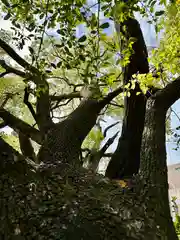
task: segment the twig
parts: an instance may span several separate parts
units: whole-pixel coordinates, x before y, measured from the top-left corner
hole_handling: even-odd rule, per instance
[[[178,119],[180,122],[180,117],[178,115],[172,108],[173,107],[170,108],[171,110],[175,115]]]
[[[99,153],[100,151],[100,159],[106,151],[109,147],[109,146],[113,144],[114,140],[115,140],[119,133],[119,131],[117,132],[116,133],[113,137],[109,138],[107,142],[105,144],[100,150]]]
[[[121,108],[124,108],[124,105],[120,105],[112,102],[108,104],[110,104],[110,105]]]
[[[30,87],[26,87],[24,90],[24,104],[27,105],[27,106],[33,117],[37,124],[37,117],[33,107],[32,106],[28,99],[29,99],[29,93],[30,95],[29,88]]]
[[[105,106],[105,105],[110,103],[113,99],[114,98],[120,94],[122,91],[123,93],[123,89],[122,86],[118,88],[112,92],[111,92],[100,101],[101,104]]]
[[[108,130],[115,126],[120,122],[118,121],[114,123],[109,126],[105,129],[103,134],[105,139],[105,136],[106,138],[107,132]]]
[[[59,102],[56,103],[55,106],[52,107],[51,110],[52,111],[56,109],[57,108],[59,108],[63,106],[65,106],[73,99],[68,99],[68,101],[66,103],[62,104],[59,105]]]
[[[39,47],[37,56],[36,60],[37,62],[40,53],[44,38],[46,23],[47,25],[47,18],[48,10],[49,0],[47,0],[46,9],[45,22],[44,20],[43,26],[43,30],[41,39]]]

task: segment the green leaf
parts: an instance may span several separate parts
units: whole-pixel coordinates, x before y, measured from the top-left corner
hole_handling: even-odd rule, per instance
[[[56,69],[56,65],[53,63],[51,63],[51,66]]]
[[[166,12],[164,10],[160,10],[160,11],[155,12],[155,16],[160,16],[164,14]]]
[[[39,18],[42,19],[44,17],[44,13],[40,14]]]
[[[4,20],[8,20],[11,16],[11,14],[9,12],[4,18]]]
[[[101,26],[100,24],[100,28],[105,29],[109,27],[109,23],[107,21],[105,24],[104,22]]]
[[[67,46],[64,47],[64,48],[66,52],[68,55],[73,57],[73,55],[69,50]]]
[[[160,0],[160,4],[163,5],[165,5],[166,7],[167,1],[165,0]]]
[[[106,4],[102,6],[101,9],[103,11],[109,8],[110,6],[110,4]]]
[[[60,68],[62,64],[61,60],[60,62],[57,63],[57,67]]]
[[[47,73],[51,73],[52,71],[47,69],[46,72]]]
[[[79,59],[83,61],[85,61],[85,59],[84,55],[80,54],[82,55],[79,55]]]
[[[32,56],[34,53],[34,52],[33,48],[29,46],[30,47],[28,47],[31,54]]]
[[[92,34],[96,34],[98,32],[96,30],[92,30],[91,33]]]
[[[67,43],[70,49],[71,47],[72,49],[72,45],[71,41],[68,41]]]
[[[86,35],[84,35],[78,39],[78,42],[82,42],[86,41],[87,38]]]
[[[67,69],[71,69],[72,68],[70,64],[67,63],[66,66]]]
[[[35,24],[33,23],[31,23],[27,29],[31,32],[32,31],[35,29]]]
[[[64,36],[65,34],[64,30],[59,29],[58,28],[57,33]]]
[[[54,46],[58,48],[60,48],[64,46],[61,44],[55,44]]]
[[[155,0],[153,0],[152,2],[151,0],[150,7],[154,7],[154,6],[157,1]]]

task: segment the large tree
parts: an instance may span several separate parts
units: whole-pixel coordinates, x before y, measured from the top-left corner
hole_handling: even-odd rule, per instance
[[[1,170],[0,184],[1,194],[0,207],[1,211],[0,226],[0,238],[5,239],[74,239],[177,239],[169,208],[165,139],[166,113],[173,103],[180,98],[180,81],[179,77],[168,83],[161,89],[154,92],[148,84],[158,80],[149,71],[146,47],[139,24],[133,15],[133,11],[145,12],[146,6],[140,8],[137,1],[117,1],[114,6],[110,1],[99,1],[96,5],[89,6],[83,1],[46,1],[36,1],[19,3],[19,1],[2,1],[2,8],[5,15],[4,19],[9,20],[13,23],[11,41],[7,42],[5,38],[0,37],[0,46],[3,51],[3,57],[0,61],[2,69],[0,77],[5,83],[10,73],[10,83],[14,86],[21,80],[21,91],[17,92],[14,87],[10,95],[8,88],[3,93],[0,110],[1,127],[8,126],[14,129],[18,137],[20,154],[0,137],[0,162]],[[100,158],[110,156],[106,152],[107,148],[112,144],[117,134],[110,138],[102,147],[99,142],[106,136],[108,130],[113,126],[109,126],[101,133],[101,123],[106,115],[112,115],[116,113],[111,107],[122,108],[122,100],[121,96],[125,96],[124,113],[122,132],[117,149],[113,155],[106,172],[107,178],[97,174],[97,168]],[[109,27],[109,23],[100,21],[101,12],[111,19],[119,23],[122,36],[120,49],[116,37],[107,36],[103,31]],[[82,22],[86,24],[85,35],[79,35],[75,33],[76,27]],[[121,186],[119,181],[113,181],[124,177],[130,177],[126,187]],[[17,50],[26,48],[28,44],[29,55],[25,58]],[[96,136],[93,145],[84,143],[90,135]],[[32,141],[40,145],[38,154],[35,153]],[[26,106],[26,111],[22,110],[21,98]],[[31,115],[26,122],[26,116],[27,108]],[[154,13],[156,17],[161,15],[163,11]],[[12,100],[16,96],[15,106]],[[121,53],[122,58],[116,58]],[[153,1],[149,1],[153,7]]]

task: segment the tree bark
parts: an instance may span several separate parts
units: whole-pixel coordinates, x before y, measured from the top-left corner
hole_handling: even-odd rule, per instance
[[[39,152],[38,156],[39,162],[44,162],[49,163],[56,164],[60,161],[77,165],[81,166],[82,164],[79,158],[81,149],[81,145],[85,138],[96,122],[98,115],[103,108],[115,97],[122,92],[122,88],[120,87],[114,91],[110,93],[101,100],[95,99],[90,98],[82,101],[78,107],[62,122],[52,125],[49,129],[46,136],[43,144]]]
[[[145,217],[143,208],[139,210],[140,199],[137,201],[136,195],[129,191],[125,191],[115,184],[111,182],[107,182],[101,177],[81,169],[81,172],[77,169],[69,169],[65,175],[61,175],[53,170],[49,172],[45,171],[47,166],[42,170],[40,166],[32,171],[31,166],[26,163],[19,154],[12,149],[7,143],[0,139],[0,148],[5,150],[0,152],[0,197],[0,239],[38,239],[42,240],[55,239],[69,240],[74,239],[91,240],[89,239],[102,240],[106,239],[109,240],[115,239],[120,240],[135,240],[138,236],[138,240],[151,239],[151,229],[147,225],[148,233],[144,229],[139,228],[137,222],[143,225],[143,220],[149,221],[146,215]],[[14,161],[14,154],[18,155],[18,161]]]
[[[29,138],[21,132],[19,132],[19,143],[22,154],[23,154],[24,158],[28,157],[29,158],[33,161],[37,163],[39,163],[36,160],[36,155],[34,151],[34,149],[31,142]]]
[[[16,172],[25,176],[28,174],[26,173],[30,171],[30,165],[28,165],[28,163],[20,153],[18,152],[6,142],[0,137],[0,179],[2,175],[2,174],[7,171],[9,175],[10,174],[13,172]]]
[[[174,102],[180,98],[180,77],[174,81],[166,86],[163,90],[159,91],[152,97],[148,99],[146,109],[145,125],[143,134],[143,138],[141,151],[140,175],[148,188],[148,194],[146,200],[147,207],[147,211],[149,215],[151,214],[157,227],[156,229],[159,229],[163,238],[169,240],[173,239],[177,240],[178,238],[175,231],[172,219],[170,212],[168,192],[167,164],[166,162],[165,132],[165,126],[166,114],[168,109]]]
[[[156,236],[160,231],[154,231],[154,225],[156,226],[156,216],[161,212],[157,209],[155,216],[152,215],[151,200],[147,199],[148,196],[143,196],[145,190],[132,192],[130,189],[123,189],[114,183],[92,173],[79,168],[72,168],[71,164],[69,166],[64,173],[54,171],[53,166],[48,174],[48,164],[44,163],[44,169],[39,166],[29,178],[26,170],[21,172],[17,168],[10,171],[5,167],[1,173],[0,182],[0,193],[1,197],[0,202],[0,237],[3,239],[13,239],[17,238],[26,239],[71,239],[75,236],[79,239],[85,240],[93,239],[102,240],[107,239],[128,240],[145,240],[167,239],[167,236],[165,227],[170,227],[171,222],[167,220],[163,220],[163,224],[158,222],[161,230],[162,236]],[[63,132],[57,140],[58,132],[51,135],[55,140],[50,143],[52,147],[54,143],[54,148],[51,150],[56,152],[52,160],[61,167],[66,164],[67,159],[71,163],[77,159],[73,157],[76,141],[81,142],[94,123],[96,114],[110,98],[106,97],[99,106],[99,101],[95,100],[86,100],[71,114],[67,120],[68,126]],[[167,107],[176,100],[179,93],[179,80],[166,88],[161,93],[163,100],[162,109],[166,112]],[[160,131],[160,140],[164,139],[164,125],[160,124],[164,115],[157,114],[161,121],[156,126],[156,112],[152,112],[153,107],[150,107],[151,111],[149,117],[154,122],[152,134],[147,135],[147,139],[155,139],[154,135],[159,128],[163,127]],[[151,163],[147,166],[154,166],[153,171],[159,172],[160,184],[162,176],[159,166],[153,157],[159,154],[157,144],[151,141],[152,145],[148,146],[150,150],[148,154],[152,157],[147,160]],[[151,169],[147,167],[147,171],[142,169],[142,177],[155,178],[156,184],[158,175],[150,173]],[[59,150],[55,148],[61,143],[63,146],[61,151],[69,151],[66,159],[64,160],[61,155],[57,155]],[[160,192],[165,195],[160,189],[156,195],[157,189],[154,196],[156,201],[159,201]],[[71,126],[75,127],[75,133],[79,136],[74,139],[74,135],[71,135]],[[147,116],[147,127],[152,124]],[[87,122],[93,111],[93,117]],[[163,208],[158,202],[156,206]],[[173,98],[169,99],[171,94],[173,94]],[[167,98],[168,104],[164,103]],[[81,132],[80,127],[84,124]],[[165,148],[160,146],[161,151]],[[64,125],[60,123],[61,129]],[[147,163],[142,162],[142,166]],[[64,138],[67,142],[63,143]],[[161,158],[157,160],[165,160]],[[153,227],[151,225],[153,219]]]
[[[138,172],[139,168],[140,160],[140,150],[142,135],[144,124],[145,111],[146,99],[143,94],[137,96],[136,93],[141,91],[137,82],[134,90],[131,90],[131,94],[130,97],[125,97],[124,106],[125,111],[124,116],[122,130],[120,138],[116,150],[111,159],[106,170],[106,176],[112,179],[119,179],[123,178],[130,177]],[[124,22],[123,26],[126,26],[126,38],[129,39],[132,37],[136,39],[135,43],[133,45],[133,53],[130,58],[130,62],[123,70],[124,78],[123,80],[126,85],[131,79],[133,74],[140,73],[149,73],[148,55],[147,50],[141,29],[139,24],[137,20],[130,18]]]
[[[142,144],[141,159],[140,175],[142,176],[148,186],[149,190],[147,198],[147,212],[151,213],[153,217],[157,227],[161,232],[161,236],[164,236],[164,240],[165,239],[171,240],[178,239],[174,228],[169,205],[168,190],[167,167],[166,160],[165,137],[165,122],[166,112],[162,108],[160,103],[155,99],[149,99],[147,105],[147,110]]]
[[[14,74],[15,73],[25,78],[27,82],[29,80],[33,81],[36,85],[36,97],[37,95],[36,111],[38,123],[38,126],[42,135],[43,136],[46,132],[48,128],[52,123],[52,120],[50,116],[50,108],[49,89],[49,85],[46,79],[46,78],[45,74],[40,71],[35,67],[30,64],[18,54],[14,50],[14,49],[9,46],[6,42],[1,39],[0,40],[0,47],[17,63],[27,71],[27,70],[30,72],[24,73],[20,71],[15,72],[13,68],[7,66],[3,61],[3,64],[1,60],[1,64],[6,68],[4,69],[12,70]]]
[[[28,124],[20,119],[16,117],[3,108],[0,108],[0,116],[8,126],[13,128],[14,130],[18,132],[22,132],[22,133],[36,142],[40,144],[42,144],[42,136],[39,131]]]

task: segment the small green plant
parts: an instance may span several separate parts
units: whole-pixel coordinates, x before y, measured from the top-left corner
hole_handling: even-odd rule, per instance
[[[172,201],[171,199],[172,203],[173,212],[175,213],[175,219],[174,224],[176,232],[180,240],[180,216],[178,212],[178,206],[176,202],[177,198],[176,197],[172,197]]]

